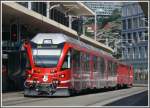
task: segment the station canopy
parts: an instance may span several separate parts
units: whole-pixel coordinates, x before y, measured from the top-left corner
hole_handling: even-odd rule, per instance
[[[36,33],[63,33],[74,38],[78,39],[78,33],[74,30],[66,26],[40,14],[34,11],[29,10],[29,9],[22,6],[15,2],[2,2],[2,21],[3,25],[8,26],[10,26],[10,24],[16,22],[20,24],[22,24],[27,27],[28,31],[31,33],[35,32]],[[69,12],[75,15],[79,15],[77,16],[83,15],[87,16],[87,15],[91,16],[94,15],[94,12],[84,5],[83,3],[79,2],[61,2],[65,9],[68,10],[69,8]],[[113,49],[112,49],[109,47],[90,38],[86,36],[80,35],[81,41],[85,42],[98,48],[102,49],[107,52],[112,53],[113,53]],[[74,8],[74,10],[72,6],[76,6]]]
[[[64,7],[66,10],[67,12],[67,10],[72,14],[79,16],[81,15],[86,16],[93,16],[95,13],[85,5],[83,3],[79,2],[61,2],[61,3]]]

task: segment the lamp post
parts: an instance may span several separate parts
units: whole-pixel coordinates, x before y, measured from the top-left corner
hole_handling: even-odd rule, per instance
[[[94,34],[94,38],[96,42],[96,40],[97,28],[97,15],[95,10],[95,25],[94,30],[95,28],[94,32],[95,30]]]
[[[82,25],[83,33],[84,37],[85,36],[86,28],[86,24],[88,21],[88,19],[87,18],[83,16],[83,27]]]
[[[95,30],[94,34],[94,38],[96,42],[97,29],[97,12],[103,12],[104,10],[100,8],[101,9],[96,9],[95,12],[95,25],[94,30],[95,28],[94,32]]]

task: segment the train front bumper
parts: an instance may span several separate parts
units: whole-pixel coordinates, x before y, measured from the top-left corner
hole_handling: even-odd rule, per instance
[[[49,84],[39,84],[34,87],[30,88],[25,88],[24,92],[24,96],[70,96],[70,93],[68,88],[63,88],[57,87],[59,88],[55,87],[52,87],[55,85]]]

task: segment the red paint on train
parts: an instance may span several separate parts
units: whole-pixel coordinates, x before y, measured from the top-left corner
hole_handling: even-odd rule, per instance
[[[60,56],[59,58],[56,66],[49,67],[45,67],[44,68],[44,63],[42,63],[42,59],[40,57],[36,59],[41,59],[37,62],[40,64],[40,62],[43,66],[37,66],[36,64],[37,60],[32,57],[40,50],[48,50],[46,51],[56,50],[55,48],[51,48],[51,45],[45,47],[37,44],[32,46],[32,42],[26,42],[24,45],[25,48],[28,56],[30,67],[31,68],[27,68],[26,73],[27,78],[25,82],[25,95],[34,96],[42,95],[55,96],[67,96],[72,94],[73,93],[78,92],[84,89],[91,88],[89,89],[98,88],[122,86],[126,85],[127,86],[132,86],[133,82],[133,67],[121,63],[112,57],[100,51],[95,51],[97,50],[87,48],[81,45],[69,42],[64,42],[61,51]],[[54,61],[48,61],[46,58],[45,60],[47,60],[45,63],[50,62],[56,62]],[[35,55],[36,58],[39,55]],[[44,54],[46,53],[40,52]],[[32,50],[35,49],[35,51]]]

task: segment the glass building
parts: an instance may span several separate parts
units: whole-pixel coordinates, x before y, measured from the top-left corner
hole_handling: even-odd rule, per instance
[[[118,9],[120,10],[121,6],[121,3],[117,2],[85,2],[84,4],[94,11],[95,12],[96,10],[97,15],[100,16],[107,17],[105,16],[110,16],[112,14],[113,10]]]
[[[121,38],[122,42],[122,61],[126,62],[128,64],[132,64],[134,68],[134,72],[135,80],[146,79],[147,79],[148,65],[148,22],[140,6],[137,2],[130,2],[128,3],[123,3],[122,10],[122,34]]]

